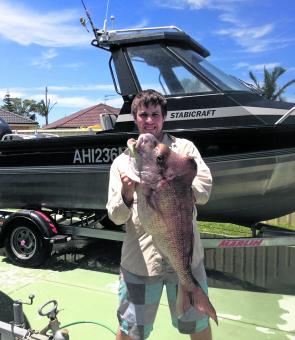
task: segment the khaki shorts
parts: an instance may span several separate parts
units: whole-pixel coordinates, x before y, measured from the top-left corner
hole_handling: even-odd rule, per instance
[[[202,331],[209,325],[207,316],[192,307],[178,320],[176,315],[177,276],[174,271],[168,270],[162,275],[150,277],[140,276],[135,275],[127,271],[121,267],[120,277],[119,296],[120,303],[117,313],[121,331],[128,335],[133,339],[140,340],[146,339],[151,333],[164,286],[165,284],[170,313],[173,326],[178,329],[180,333],[191,334]],[[206,279],[199,282],[204,291],[208,294],[208,288]],[[202,270],[205,272],[202,262]]]

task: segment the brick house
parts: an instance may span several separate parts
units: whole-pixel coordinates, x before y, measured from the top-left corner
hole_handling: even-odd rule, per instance
[[[27,118],[17,114],[0,108],[0,117],[10,126],[11,130],[30,130],[37,129],[39,123],[29,118]]]
[[[101,103],[96,105],[95,105],[79,111],[49,124],[42,127],[44,129],[65,129],[84,128],[88,128],[93,126],[97,127],[101,127],[101,120],[100,118],[102,114],[112,113],[113,114],[119,114],[119,109]]]

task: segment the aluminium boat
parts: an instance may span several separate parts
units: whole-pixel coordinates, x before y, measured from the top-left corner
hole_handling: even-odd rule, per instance
[[[129,138],[138,136],[130,111],[132,100],[137,93],[143,89],[154,88],[163,93],[167,99],[168,111],[164,129],[173,136],[189,139],[195,143],[212,172],[214,184],[209,203],[199,207],[199,218],[203,220],[229,222],[250,225],[287,214],[295,211],[295,127],[294,104],[290,103],[267,100],[245,83],[220,71],[208,62],[209,51],[176,26],[109,31],[94,29],[95,37],[91,44],[110,53],[109,66],[116,90],[122,97],[124,101],[118,117],[111,114],[102,117],[106,129],[94,135],[0,142],[0,207],[40,209],[44,208],[66,211],[93,211],[103,214],[105,210],[110,166],[115,157],[123,151]]]

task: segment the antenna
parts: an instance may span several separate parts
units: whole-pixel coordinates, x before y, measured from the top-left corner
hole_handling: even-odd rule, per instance
[[[112,30],[114,30],[114,26],[115,16],[111,15],[110,19],[112,23]]]
[[[103,30],[105,33],[107,30],[107,20],[108,12],[109,4],[109,0],[107,0],[107,4],[105,17],[104,21]]]
[[[94,35],[97,41],[99,38],[97,34],[97,31],[94,25],[90,15],[88,11],[87,10],[87,9],[83,0],[81,0],[83,6],[87,17],[88,19],[86,22],[85,18],[80,18],[80,23],[85,27],[88,32],[89,32],[89,31],[86,26],[87,23],[89,22],[93,31]]]

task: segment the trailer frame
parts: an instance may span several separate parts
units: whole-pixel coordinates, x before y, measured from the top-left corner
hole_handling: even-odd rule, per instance
[[[5,246],[8,257],[14,264],[32,267],[37,267],[43,265],[50,255],[54,244],[68,242],[74,238],[84,237],[94,239],[103,239],[117,241],[123,241],[125,233],[124,225],[116,226],[104,216],[91,211],[86,212],[68,211],[31,210],[0,210],[0,246]],[[219,235],[201,234],[202,243],[204,248],[233,248],[256,247],[283,246],[295,246],[295,232],[266,224],[260,223],[250,227],[252,231],[252,236],[248,237],[226,237]],[[26,244],[33,244],[30,249]]]

